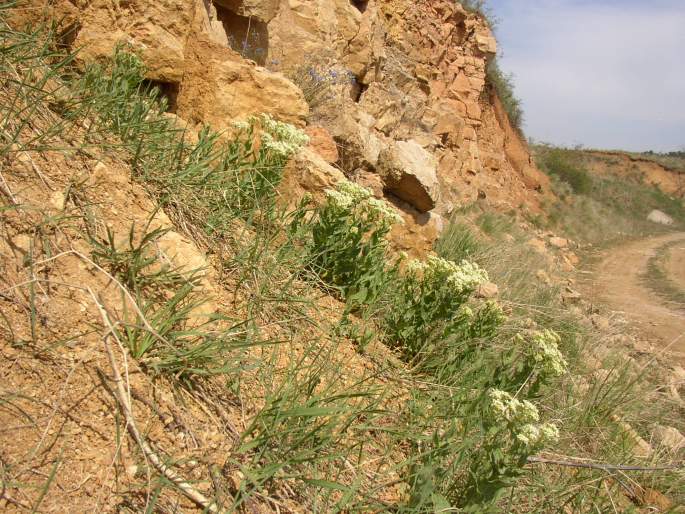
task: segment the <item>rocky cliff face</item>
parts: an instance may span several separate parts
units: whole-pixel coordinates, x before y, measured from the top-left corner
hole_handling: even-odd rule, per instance
[[[216,129],[229,128],[232,122],[253,113],[266,112],[281,120],[308,127],[314,152],[324,159],[299,157],[297,177],[303,190],[338,176],[324,161],[394,202],[404,213],[408,223],[394,237],[399,248],[420,251],[434,240],[450,211],[463,203],[482,198],[501,208],[539,209],[539,201],[548,189],[545,177],[533,166],[526,144],[510,125],[500,104],[486,83],[486,67],[496,52],[496,42],[485,20],[450,0],[180,0],[111,2],[106,0],[23,0],[28,9],[19,12],[28,19],[46,15],[61,20],[64,43],[82,49],[78,57],[84,63],[109,57],[118,44],[127,44],[140,54],[149,69],[148,76],[168,97],[172,112],[190,124],[210,124]],[[328,178],[313,180],[306,175],[319,173]]]

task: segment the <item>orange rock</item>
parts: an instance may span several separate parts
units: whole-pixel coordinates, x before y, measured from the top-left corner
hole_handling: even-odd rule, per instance
[[[339,157],[337,146],[329,131],[324,127],[312,125],[314,126],[307,126],[305,130],[310,139],[309,148],[315,152],[329,163],[334,163],[338,161]]]

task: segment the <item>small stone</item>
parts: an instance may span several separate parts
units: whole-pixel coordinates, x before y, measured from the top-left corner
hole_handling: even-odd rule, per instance
[[[499,294],[499,289],[497,285],[491,282],[487,282],[480,285],[476,291],[476,295],[478,298],[489,299],[496,298]]]
[[[55,209],[59,210],[63,210],[65,207],[65,197],[63,191],[56,191],[51,195],[50,202]]]
[[[658,425],[653,432],[653,438],[659,445],[674,453],[675,453],[685,447],[685,437],[680,431],[673,427]]]
[[[600,330],[605,331],[609,330],[610,327],[610,323],[608,319],[596,314],[591,315],[591,320],[594,327]]]
[[[550,245],[556,248],[561,249],[567,248],[569,243],[567,239],[559,237],[553,237],[551,238],[550,239]]]
[[[674,221],[672,217],[663,212],[659,210],[652,210],[646,219],[651,222],[668,226],[673,225]]]
[[[533,248],[536,251],[541,254],[547,254],[547,249],[545,243],[540,239],[535,238],[537,239],[532,239],[527,242],[527,244]]]
[[[565,291],[561,294],[562,300],[565,304],[573,304],[578,303],[582,300],[582,295],[577,291],[569,287],[567,287]]]

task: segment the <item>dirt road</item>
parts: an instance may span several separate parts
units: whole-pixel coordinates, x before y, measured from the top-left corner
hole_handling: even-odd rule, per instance
[[[665,268],[669,274],[669,279],[685,291],[685,269],[681,269],[685,264],[685,233],[676,233],[633,242],[608,251],[592,274],[588,284],[588,292],[594,300],[605,304],[612,310],[619,313],[636,327],[644,338],[682,362],[685,362],[685,311],[668,304],[649,288],[642,277],[645,273],[649,261],[663,245],[676,241],[682,241],[683,245],[677,244],[670,249],[670,261]]]

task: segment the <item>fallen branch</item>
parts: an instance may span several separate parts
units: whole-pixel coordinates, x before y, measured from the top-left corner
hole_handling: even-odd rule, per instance
[[[685,469],[685,465],[683,463],[674,465],[651,467],[616,465],[601,463],[559,460],[533,456],[527,458],[528,464],[547,464],[567,467],[593,469],[609,471],[637,471],[652,472]]]
[[[162,475],[177,486],[185,496],[196,504],[209,512],[218,513],[218,509],[213,502],[197,490],[164,463],[146,441],[137,429],[123,381],[109,342],[110,337],[116,338],[116,332],[105,309],[93,292],[88,289],[100,313],[104,323],[109,329],[103,337],[103,342],[113,374],[113,380],[116,386],[114,393],[115,398],[125,418],[127,428],[131,436],[139,446],[147,458]]]

